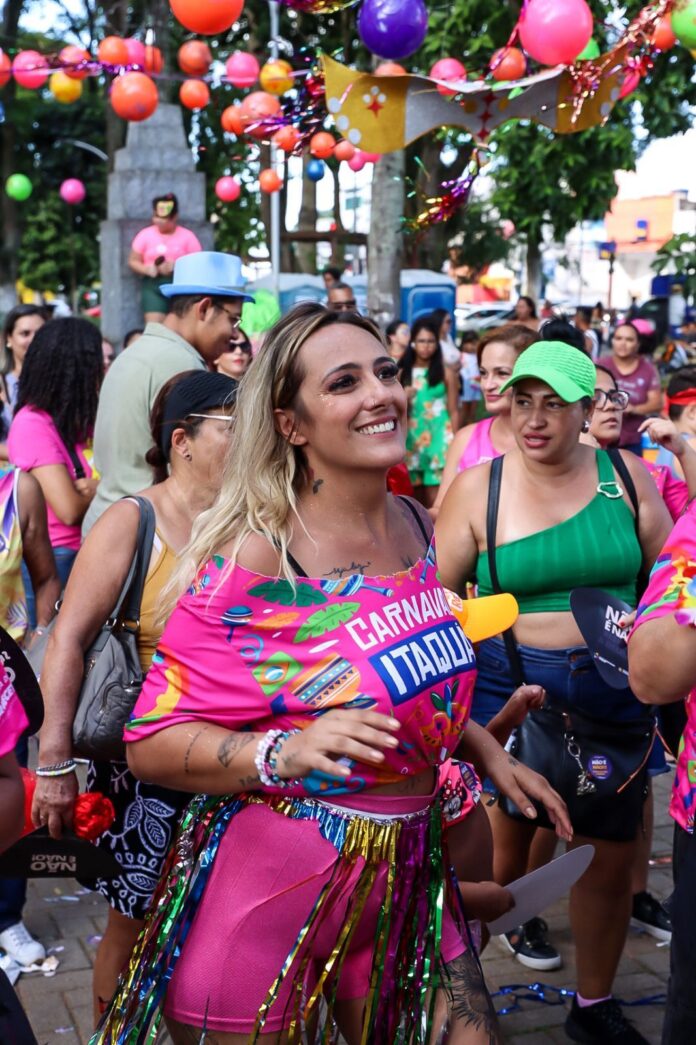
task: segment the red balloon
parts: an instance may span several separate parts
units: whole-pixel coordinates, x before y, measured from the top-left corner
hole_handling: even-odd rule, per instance
[[[269,194],[276,192],[282,187],[282,180],[275,170],[268,168],[261,171],[259,175],[259,183],[262,191]]]
[[[334,155],[337,160],[342,161],[349,161],[355,156],[356,150],[354,146],[347,140],[342,140],[337,143],[334,150]]]
[[[221,125],[224,131],[239,136],[244,133],[244,122],[240,104],[234,104],[226,108],[221,115]]]
[[[179,92],[180,101],[186,107],[192,110],[196,110],[204,108],[210,100],[210,92],[208,86],[204,81],[195,79],[190,79],[182,82]]]
[[[239,198],[241,191],[241,185],[236,179],[230,176],[223,176],[217,180],[215,187],[215,192],[218,198],[224,202],[232,202]]]
[[[640,73],[635,69],[630,68],[625,74],[623,78],[618,98],[623,99],[634,91],[640,83],[641,77]]]
[[[204,35],[216,35],[228,29],[241,15],[244,5],[244,0],[170,0],[170,6],[173,14],[181,24],[192,32]]]
[[[454,81],[466,79],[466,70],[463,64],[455,58],[442,58],[433,65],[430,71],[430,76],[435,79],[450,81]],[[442,96],[447,96],[457,94],[456,90],[450,90],[442,86],[438,86],[437,90]]]
[[[273,142],[283,151],[287,153],[293,152],[300,139],[300,133],[293,125],[285,125],[278,130],[273,136]]]
[[[11,73],[11,68],[12,64],[10,59],[0,48],[0,89],[9,81]]]
[[[89,72],[83,63],[87,63],[92,60],[90,55],[86,50],[74,45],[68,45],[59,52],[59,61],[65,65],[63,71],[70,79],[82,80],[88,76]]]
[[[118,76],[114,79],[111,90],[110,97],[111,104],[117,115],[124,119],[136,122],[145,120],[153,114],[158,105],[158,95],[157,88],[153,80],[143,72],[131,71]]]
[[[490,64],[491,76],[498,81],[508,81],[518,79],[524,76],[526,72],[526,61],[523,53],[518,48],[508,47],[497,50],[493,55]]]
[[[49,66],[45,57],[35,50],[25,50],[17,54],[12,65],[12,70],[15,80],[22,86],[29,89],[37,89],[44,84],[49,74]]]
[[[585,0],[529,0],[519,22],[519,38],[526,52],[534,59],[544,65],[572,64],[587,45],[592,36],[593,24],[592,14]]]
[[[251,93],[241,102],[240,109],[245,131],[255,138],[262,139],[272,133],[275,129],[275,119],[281,111],[281,103],[277,97],[263,91],[256,91]]]
[[[310,140],[309,146],[310,152],[314,157],[321,159],[326,159],[332,155],[334,151],[336,143],[334,138],[329,132],[321,131],[314,134]]]
[[[128,64],[133,65],[137,65],[144,68],[145,64],[145,45],[140,41],[132,37],[124,40],[128,56]]]
[[[183,44],[178,52],[178,63],[181,71],[190,76],[203,76],[208,70],[212,61],[212,55],[208,46],[204,41],[192,40]]]
[[[666,15],[658,21],[651,41],[654,46],[661,51],[669,50],[676,42],[676,37],[672,28],[670,15]]]
[[[116,66],[120,65],[124,65],[128,63],[128,49],[125,42],[122,38],[114,36],[108,36],[99,43],[97,53],[99,61],[105,64]]]
[[[146,72],[151,73],[158,74],[162,72],[164,66],[164,62],[162,52],[158,47],[151,45],[145,45],[145,51],[144,68]]]
[[[259,63],[253,54],[246,52],[235,52],[226,60],[226,78],[234,86],[240,88],[247,88],[255,84],[259,76],[260,70]]]
[[[363,163],[370,163],[374,164],[378,162],[381,158],[381,154],[365,152],[363,150],[362,155]]]
[[[374,76],[393,76],[406,75],[407,71],[403,66],[398,63],[391,61],[385,61],[380,63],[374,71]]]

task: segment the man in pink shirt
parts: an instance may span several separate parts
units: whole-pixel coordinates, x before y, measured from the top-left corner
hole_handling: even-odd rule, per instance
[[[128,264],[133,271],[142,277],[142,304],[145,322],[161,322],[168,311],[168,300],[161,294],[159,288],[172,275],[174,263],[180,257],[203,250],[200,242],[191,230],[178,225],[178,200],[174,193],[170,193],[153,199],[153,213],[152,224],[138,232],[132,243]]]

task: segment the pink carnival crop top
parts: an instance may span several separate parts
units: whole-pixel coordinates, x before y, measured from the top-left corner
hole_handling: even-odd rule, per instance
[[[370,709],[396,717],[401,724],[399,748],[387,752],[380,768],[347,761],[353,773],[344,779],[314,773],[285,794],[317,796],[355,792],[416,774],[431,766],[438,766],[455,750],[469,714],[476,673],[473,648],[449,609],[444,590],[438,579],[432,542],[425,558],[409,569],[387,577],[346,576],[338,580],[298,578],[293,586],[288,580],[259,575],[237,565],[229,571],[227,559],[215,556],[201,568],[192,587],[179,601],[166,627],[124,737],[127,742],[137,741],[175,724],[198,720],[209,721],[233,731],[303,728],[332,707]]]
[[[469,440],[457,466],[458,473],[482,463],[490,461],[500,455],[492,443],[490,433],[495,417],[487,417],[475,423]]]

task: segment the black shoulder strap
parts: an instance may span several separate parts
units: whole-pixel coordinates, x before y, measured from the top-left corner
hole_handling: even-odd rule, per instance
[[[495,558],[497,525],[504,455],[496,458],[491,462],[487,509],[486,528],[486,536],[489,568],[493,590],[496,594],[500,594],[502,590],[499,581]],[[508,656],[511,673],[516,686],[524,684],[524,675],[520,656],[513,630],[510,628],[503,632],[503,638]]]
[[[286,552],[286,557],[289,564],[297,576],[301,578],[309,578],[306,572],[288,550]]]
[[[405,504],[413,516],[425,542],[426,551],[430,544],[431,536],[426,529],[425,525],[421,516],[409,497],[402,495],[398,495],[398,499]]]
[[[70,457],[75,473],[75,479],[84,479],[86,475],[84,467],[76,451],[75,447],[64,441],[64,445]]]
[[[639,520],[639,503],[636,488],[627,466],[620,452],[617,448],[608,448],[607,452],[613,466],[623,483],[634,510],[635,518],[636,530],[638,530]]]
[[[131,621],[139,620],[141,601],[150,561],[154,538],[156,521],[153,506],[148,500],[140,497],[129,497],[138,504],[140,514],[138,527],[136,549],[129,571],[114,609],[111,615],[111,620],[121,619]]]

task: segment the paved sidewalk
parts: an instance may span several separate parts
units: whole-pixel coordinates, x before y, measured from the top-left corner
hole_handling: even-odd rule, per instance
[[[61,962],[53,978],[35,974],[20,977],[17,988],[40,1045],[87,1045],[92,1028],[91,1016],[90,971],[97,940],[104,927],[106,906],[102,898],[86,891],[71,880],[50,881],[39,879],[30,882],[25,918],[28,927]],[[489,945],[483,961],[490,992],[509,985],[528,985],[538,981],[561,988],[574,986],[573,956],[567,917],[567,903],[562,901],[545,913],[555,944],[561,948],[565,966],[557,972],[536,973],[521,966],[496,940]],[[630,1002],[666,991],[670,949],[631,929],[615,985],[616,997]],[[568,1005],[553,1006],[522,1000],[521,1009],[500,1018],[506,1041],[513,1045],[547,1045],[568,1041],[562,1028]],[[659,862],[671,854],[672,829],[666,811],[672,773],[657,778],[655,789],[656,824],[653,851],[659,863],[650,872],[650,890],[663,899],[671,892],[671,864]],[[647,1005],[626,1010],[629,1016],[652,1045],[659,1045],[663,1006]],[[512,1004],[509,997],[496,999],[496,1008]]]

